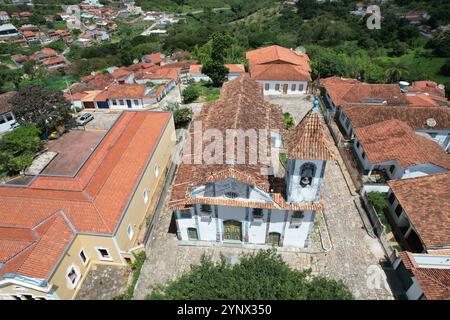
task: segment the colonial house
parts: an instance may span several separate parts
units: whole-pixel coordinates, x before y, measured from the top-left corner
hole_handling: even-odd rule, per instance
[[[172,82],[178,83],[180,74],[181,68],[173,68],[159,67],[158,66],[151,68],[142,70],[135,73],[135,82],[141,84],[145,84],[151,82],[157,84],[163,84],[174,81]]]
[[[5,24],[10,22],[10,18],[8,13],[4,11],[0,11],[0,24]]]
[[[58,69],[65,66],[67,64],[65,58],[61,56],[57,56],[59,57],[50,58],[43,61],[42,64],[46,69],[50,71],[53,70]]]
[[[374,170],[384,172],[389,179],[401,179],[446,172],[450,169],[450,156],[435,142],[430,139],[421,136],[416,133],[405,123],[395,119],[381,122],[355,129],[355,135],[353,143],[353,149],[360,167],[370,176]]]
[[[11,56],[11,59],[18,68],[23,66],[24,63],[28,61],[28,58],[24,55],[20,54],[16,54]]]
[[[421,177],[399,180],[392,180],[388,182],[390,189],[388,196],[388,205],[390,220],[397,238],[405,249],[412,252],[419,253],[440,254],[444,252],[450,253],[450,201],[450,173],[444,173]]]
[[[264,95],[293,95],[306,94],[308,90],[308,85],[311,80],[311,69],[309,63],[309,57],[305,54],[301,54],[289,49],[275,45],[246,52],[246,57],[249,63],[249,72],[252,79],[263,84]]]
[[[410,103],[401,90],[400,86],[397,84],[370,84],[361,82],[355,79],[343,78],[334,76],[322,79],[318,82],[323,89],[323,94],[328,108],[333,112],[337,112],[342,105],[365,105],[394,106],[409,105]]]
[[[16,37],[20,35],[16,27],[13,25],[9,23],[4,24],[0,25],[0,39],[10,38],[12,37]]]
[[[174,80],[156,87],[149,86],[145,84],[121,84],[113,83],[96,95],[94,96],[95,91],[93,92],[85,92],[85,96],[80,96],[80,101],[82,101],[85,108],[86,106],[86,102],[93,102],[93,107],[100,109],[142,109],[152,105],[163,99],[163,98],[175,85]],[[86,94],[89,96],[90,100],[86,100]]]
[[[241,163],[236,155],[226,155],[226,160],[222,155],[212,163],[204,158],[199,161],[192,159],[192,154],[205,154],[206,149],[195,149],[197,142],[188,141],[184,149],[183,163],[179,165],[177,177],[174,183],[170,204],[176,220],[178,240],[187,242],[194,241],[263,245],[268,244],[278,246],[304,248],[309,247],[310,235],[315,222],[316,213],[324,209],[321,201],[325,167],[327,160],[331,160],[335,157],[330,149],[331,141],[323,128],[323,121],[318,112],[311,110],[295,128],[284,134],[283,114],[281,108],[265,101],[261,86],[245,75],[224,84],[219,101],[204,106],[194,121],[201,121],[203,133],[210,128],[221,132],[224,138],[229,129],[243,130],[242,135],[238,135],[246,145],[241,147],[233,144],[230,149],[244,150],[245,158]],[[264,129],[266,134],[260,135],[258,146],[267,144],[267,152],[272,156],[272,162],[250,161],[251,154],[257,152],[254,144],[245,142],[246,136]],[[288,158],[285,174],[279,168],[278,149],[283,146],[283,136]],[[195,134],[192,125],[190,137]]]
[[[346,135],[351,139],[355,136],[354,131],[357,128],[363,127],[385,121],[395,119],[404,122],[417,133],[436,142],[445,150],[449,150],[450,146],[450,108],[438,107],[432,108],[426,107],[390,106],[362,105],[342,105],[338,118],[341,127]]]
[[[406,252],[399,252],[400,258],[394,264],[394,268],[406,293],[407,300],[450,300],[450,291],[449,287],[450,271],[450,254],[442,255],[421,254]]]
[[[41,63],[45,60],[52,58],[55,58],[59,56],[58,52],[53,49],[49,48],[44,48],[38,51],[37,51],[31,55],[29,57],[30,60],[33,60],[39,63]]]
[[[118,119],[72,176],[37,175],[27,186],[0,185],[0,246],[2,250],[0,257],[0,299],[22,300],[73,299],[92,268],[97,265],[125,266],[133,259],[133,253],[140,249],[146,219],[159,194],[156,190],[162,187],[172,157],[174,126],[172,115],[167,112],[122,112]]]
[[[196,64],[194,64],[189,66],[189,78],[193,80],[194,82],[207,81],[211,81],[211,79],[206,75],[202,73],[202,65]],[[244,65],[240,64],[225,64],[225,67],[230,71],[227,75],[227,81],[232,80],[240,76],[245,73],[245,69]]]
[[[0,135],[1,135],[11,130],[12,126],[16,123],[16,120],[11,110],[12,110],[12,106],[10,102],[10,99],[14,97],[15,93],[16,92],[9,92],[1,94],[0,95]]]

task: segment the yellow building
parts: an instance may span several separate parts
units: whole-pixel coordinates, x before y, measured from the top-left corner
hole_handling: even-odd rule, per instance
[[[0,299],[73,299],[93,264],[109,264],[124,265],[133,257],[132,252],[139,246],[138,235],[146,225],[146,217],[152,204],[159,195],[157,191],[165,181],[165,174],[170,166],[175,143],[173,118],[169,112],[124,111],[73,176],[37,176],[26,186],[0,186]]]

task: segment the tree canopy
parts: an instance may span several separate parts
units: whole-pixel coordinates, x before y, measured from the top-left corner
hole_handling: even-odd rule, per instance
[[[311,276],[311,270],[298,271],[290,268],[280,255],[273,250],[262,250],[256,253],[242,255],[239,262],[233,265],[229,264],[222,255],[220,262],[214,263],[209,256],[203,255],[200,264],[191,266],[191,270],[177,279],[171,281],[165,286],[156,286],[152,293],[148,295],[146,299],[195,300],[225,299],[238,300],[281,300],[285,299],[304,300],[321,300],[352,299],[352,295],[349,290],[342,282],[320,276]]]
[[[32,125],[27,125],[15,129],[12,131],[5,134],[0,140],[0,176],[11,175],[16,174],[28,167],[32,162],[35,154],[41,149],[42,145],[39,135],[40,133],[39,129]]]
[[[20,124],[33,124],[44,134],[51,132],[58,126],[64,125],[71,119],[70,104],[65,100],[61,91],[42,87],[41,85],[31,85],[20,89],[15,96],[11,99],[12,111]]]

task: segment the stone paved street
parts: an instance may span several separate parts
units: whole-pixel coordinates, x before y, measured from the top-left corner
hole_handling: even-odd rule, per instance
[[[392,299],[392,295],[385,279],[385,275],[379,264],[379,260],[383,258],[383,252],[378,240],[368,236],[343,177],[342,173],[338,165],[331,162],[327,167],[325,181],[325,217],[328,226],[332,244],[332,249],[324,253],[314,253],[282,252],[280,253],[289,265],[299,269],[311,268],[315,274],[322,274],[337,279],[341,279],[349,286],[356,299]],[[254,250],[233,247],[213,246],[204,247],[196,246],[183,246],[179,245],[176,235],[168,232],[171,218],[171,214],[167,209],[167,201],[166,208],[160,215],[153,237],[146,248],[147,258],[135,290],[135,299],[144,299],[152,286],[177,277],[189,269],[190,265],[199,263],[201,255],[205,253],[212,256],[217,261],[222,253],[231,261],[236,261],[239,253],[252,251]]]

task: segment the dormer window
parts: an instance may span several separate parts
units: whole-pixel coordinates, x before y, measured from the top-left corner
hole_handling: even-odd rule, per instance
[[[306,163],[302,165],[300,169],[300,184],[302,187],[306,187],[307,185],[311,185],[313,177],[315,176],[316,166],[312,163]]]
[[[231,191],[230,192],[226,192],[225,195],[225,197],[231,199],[235,199],[239,197],[239,194],[237,192]]]

